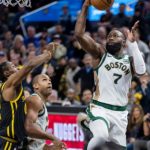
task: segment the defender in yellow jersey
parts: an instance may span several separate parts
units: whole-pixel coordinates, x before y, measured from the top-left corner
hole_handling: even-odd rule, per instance
[[[3,62],[0,66],[0,72],[1,72],[0,76],[0,80],[3,84],[1,85],[0,94],[0,150],[12,150],[17,149],[18,146],[20,142],[22,142],[25,137],[26,137],[26,133],[24,125],[26,112],[26,105],[24,99],[22,83],[22,81],[28,74],[31,70],[39,65],[40,65],[46,61],[48,61],[51,59],[53,52],[56,48],[58,44],[52,43],[50,43],[47,47],[46,51],[42,54],[29,61],[27,65],[26,65],[20,70],[19,70],[10,62]]]

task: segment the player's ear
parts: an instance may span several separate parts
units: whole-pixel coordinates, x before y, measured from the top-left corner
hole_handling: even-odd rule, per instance
[[[33,86],[34,89],[38,89],[39,87],[37,83],[34,83]]]
[[[10,72],[7,70],[4,71],[4,76],[7,77],[11,76],[10,75]]]
[[[123,40],[122,43],[122,45],[125,49],[126,45],[126,40]]]

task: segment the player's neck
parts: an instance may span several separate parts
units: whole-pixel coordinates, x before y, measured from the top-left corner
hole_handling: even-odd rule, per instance
[[[118,59],[123,57],[124,55],[122,52],[122,51],[119,52],[114,55],[114,57],[118,58]]]
[[[40,92],[36,91],[36,92],[40,97],[45,104],[48,97],[41,94]]]

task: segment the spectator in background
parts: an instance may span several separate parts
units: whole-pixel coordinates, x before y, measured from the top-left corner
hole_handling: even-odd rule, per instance
[[[68,88],[71,88],[75,90],[76,88],[75,83],[73,79],[74,75],[80,70],[80,68],[77,63],[77,60],[75,58],[71,58],[68,63],[69,63],[69,66],[67,67],[69,67],[66,73],[66,77],[67,85]]]
[[[59,21],[61,25],[65,27],[65,33],[68,33],[66,34],[70,33],[70,32],[72,28],[71,16],[69,10],[68,6],[64,5],[62,8],[62,14],[60,16],[60,20]]]
[[[8,25],[3,22],[3,18],[4,18],[6,17],[1,14],[0,18],[0,22],[1,26],[0,31],[1,35],[0,33],[0,38],[3,38],[3,33],[5,33],[8,29]],[[2,11],[2,7],[0,7],[1,12]],[[2,6],[4,5],[0,5]],[[3,7],[3,8],[4,8],[5,7]]]
[[[90,102],[92,99],[92,91],[88,89],[85,89],[82,94],[82,96],[81,101],[82,105],[88,106]]]
[[[92,38],[97,42],[101,41],[99,39],[98,32],[93,32],[92,34]]]
[[[51,39],[48,33],[47,29],[44,28],[41,33],[40,40],[44,40],[46,43],[46,44],[50,43]]]
[[[86,89],[90,89],[92,91],[94,87],[94,75],[92,65],[92,56],[89,54],[85,54],[83,59],[84,67],[83,67],[75,74],[74,79],[73,77],[75,84],[76,82],[76,91],[80,94]]]
[[[116,16],[112,17],[111,24],[114,28],[115,27],[119,28],[124,26],[128,27],[129,25],[129,19],[125,14],[126,5],[123,3],[121,3],[119,8],[119,12]]]
[[[25,55],[26,51],[26,48],[24,44],[24,39],[22,35],[16,35],[13,42],[13,48],[16,53],[20,53],[22,56]]]
[[[21,58],[21,54],[19,53],[17,53],[13,50],[11,50],[10,53],[9,58],[10,56],[10,60],[16,67],[20,68],[22,65]]]
[[[98,24],[99,26],[103,26],[107,28],[109,31],[111,27],[110,23],[110,19],[111,21],[113,17],[113,15],[110,10],[111,9],[107,9],[106,12],[107,13],[102,15],[99,23]]]
[[[133,150],[133,144],[137,138],[138,139],[141,138],[143,135],[143,121],[144,113],[142,107],[139,105],[134,105],[129,116],[129,119],[127,129],[127,139],[128,143],[127,146],[127,150]]]
[[[139,91],[142,95],[142,98],[140,102],[140,103],[143,108],[145,114],[148,113],[150,113],[150,76],[148,75],[144,75],[146,76],[142,76],[140,79],[141,85],[139,88],[139,89],[138,93]]]
[[[62,104],[64,106],[80,106],[81,104],[78,100],[77,102],[75,90],[70,88],[70,89],[67,90],[67,94],[65,99],[64,100]]]
[[[43,39],[41,39],[40,42],[40,47],[37,51],[37,55],[43,53],[46,48],[47,44],[47,42]]]
[[[62,103],[60,99],[59,101],[58,92],[57,91],[53,89],[50,96],[48,98],[48,103],[47,101],[46,106],[57,105],[62,105]]]
[[[77,59],[78,63],[79,62],[82,60],[85,53],[86,52],[82,51],[82,48],[78,41],[77,41],[75,37],[74,32],[72,32],[69,37],[68,39],[67,48],[68,48],[67,52],[67,56],[69,59],[73,57],[73,58]]]
[[[5,51],[6,53],[6,51],[3,45],[3,43],[0,39],[0,51]]]
[[[53,57],[57,60],[64,56],[66,56],[67,52],[67,48],[63,45],[61,37],[59,34],[57,34],[53,36],[53,42],[55,42],[59,44],[59,45],[55,51],[54,56]]]
[[[136,102],[137,100],[135,96],[136,93],[137,95],[137,91],[140,85],[140,82],[138,77],[133,77],[132,79],[131,86],[128,96],[129,101],[128,99],[128,105],[127,110],[128,108],[129,114],[131,112],[132,108]]]
[[[27,48],[27,52],[34,51],[36,52],[36,48],[34,44],[35,43],[28,43]]]
[[[147,60],[149,53],[150,55],[150,50],[148,46],[145,42],[140,39],[140,34],[138,30],[135,35],[138,46],[140,50],[144,55],[144,59],[147,64]]]
[[[143,119],[143,125],[144,137],[141,138],[143,139],[137,140],[135,141],[134,146],[134,150],[150,150],[150,114],[146,114]]]
[[[100,43],[104,45],[106,45],[107,29],[106,31],[106,28],[104,26],[100,26],[98,29],[98,39],[99,39],[98,43]]]
[[[139,22],[140,20],[139,25],[140,39],[144,41],[147,41],[147,26],[143,16],[142,15],[141,9],[137,7],[136,9],[135,7],[135,11],[133,17],[131,19],[130,26],[132,26],[135,22],[139,20]]]
[[[27,58],[25,62],[28,62],[29,59],[35,59],[33,58],[37,55],[36,52],[37,49],[35,47],[33,43],[29,43],[31,44],[28,44],[28,50],[29,50],[27,54]],[[35,68],[33,72],[32,70],[32,75],[33,77],[37,75],[37,74],[41,74],[43,69],[44,69],[44,67],[47,62],[44,63],[36,68]],[[31,78],[32,80],[32,77]]]
[[[13,35],[11,31],[9,30],[5,32],[4,35],[4,39],[3,44],[7,51],[6,52],[8,53],[12,47],[13,45]]]
[[[26,13],[27,13],[26,7],[19,7],[18,5],[18,10],[16,14],[15,12],[15,17],[14,17],[12,26],[16,28],[14,28],[15,31],[19,29],[20,27],[19,21],[20,17]]]
[[[36,30],[33,26],[29,26],[27,29],[27,38],[26,36],[24,43],[25,41],[25,45],[28,45],[30,43],[35,43],[33,44],[37,47],[39,47],[39,40],[40,39],[36,38]]]
[[[53,36],[56,35],[60,35],[61,39],[62,39],[62,43],[66,46],[67,40],[68,42],[68,37],[67,36],[64,32],[65,28],[64,30],[65,27],[60,24],[57,24],[55,27],[55,32]]]
[[[144,1],[146,0],[142,1],[144,0],[138,0],[138,1],[135,6],[136,9],[137,7],[140,11],[143,17],[145,14],[145,2]]]
[[[149,29],[150,21],[150,1],[148,0],[146,1],[145,2],[145,10],[144,19],[146,23],[147,28],[146,31],[148,35],[148,40],[150,40],[150,27]]]
[[[63,99],[64,99],[64,98],[66,94],[67,89],[66,78],[66,73],[67,61],[66,57],[64,57],[60,58],[57,62],[58,63],[54,65],[54,72],[52,78],[52,83],[53,89],[57,90],[60,98]]]
[[[147,57],[147,71],[149,75],[150,73],[150,52]],[[150,38],[149,40],[149,43],[148,44],[150,50]],[[150,35],[149,34],[149,36],[150,36]]]
[[[54,67],[50,64],[49,64],[45,73],[46,74],[51,78],[54,76]],[[52,85],[53,85],[53,84],[52,83]]]
[[[2,63],[6,61],[7,59],[6,53],[4,51],[0,51],[0,63]]]
[[[35,55],[37,55],[41,53],[40,49],[36,48],[35,44],[31,42],[32,43],[28,43],[27,47],[27,51],[28,53],[32,51],[36,52],[35,53]]]

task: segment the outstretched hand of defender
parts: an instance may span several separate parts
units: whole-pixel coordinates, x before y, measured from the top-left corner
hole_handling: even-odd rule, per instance
[[[52,42],[47,45],[45,50],[50,54],[50,57],[52,57],[56,50],[59,45],[58,43]]]
[[[130,42],[134,42],[136,39],[135,34],[137,31],[139,25],[139,21],[136,21],[132,28],[131,27],[131,31],[128,30],[128,34],[126,35],[128,35],[128,39]]]
[[[90,6],[91,3],[89,2],[92,0],[85,0],[83,6]]]

